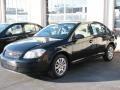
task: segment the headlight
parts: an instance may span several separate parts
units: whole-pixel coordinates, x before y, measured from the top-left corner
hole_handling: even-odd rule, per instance
[[[46,51],[47,50],[41,49],[34,49],[36,50],[31,50],[26,53],[23,58],[26,59],[32,59],[41,57]]]
[[[4,52],[3,50],[3,55],[10,58],[15,59],[17,59],[21,57],[22,53],[23,52],[9,50],[5,50]]]

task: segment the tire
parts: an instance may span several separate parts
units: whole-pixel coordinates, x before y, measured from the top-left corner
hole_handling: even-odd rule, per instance
[[[103,57],[105,61],[112,61],[112,60],[114,56],[114,49],[113,45],[109,45],[106,50],[105,53],[105,55]]]
[[[68,69],[68,60],[66,56],[61,54],[60,54],[56,56],[53,61],[51,65],[49,73],[50,77],[55,78],[59,78],[65,75]]]

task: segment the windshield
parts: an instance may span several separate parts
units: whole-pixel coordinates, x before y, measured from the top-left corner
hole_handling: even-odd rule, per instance
[[[9,25],[7,24],[0,24],[0,33]]]
[[[71,31],[75,26],[77,24],[73,23],[66,23],[68,24],[64,23],[66,24],[60,24],[50,25],[46,27],[41,30],[36,34],[33,36],[40,37],[46,37],[59,39],[63,39],[67,37]]]

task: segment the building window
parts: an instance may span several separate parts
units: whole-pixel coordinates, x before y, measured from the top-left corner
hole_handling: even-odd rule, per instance
[[[116,0],[116,1],[115,5],[116,3],[115,8],[115,26],[113,26],[117,29],[120,29],[120,0]]]
[[[6,22],[12,22],[23,21],[27,21],[28,19],[28,15],[29,7],[28,3],[29,5],[29,0],[6,0]]]
[[[48,14],[47,12],[48,16],[48,22],[49,24],[58,22],[69,21],[85,21],[87,18],[87,0],[48,0],[47,7],[48,5]]]
[[[87,13],[87,7],[85,7],[85,13]]]

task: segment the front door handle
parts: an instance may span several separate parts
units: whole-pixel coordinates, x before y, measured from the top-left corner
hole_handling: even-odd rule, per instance
[[[17,37],[9,37],[9,39],[8,37],[9,41],[15,41]]]

